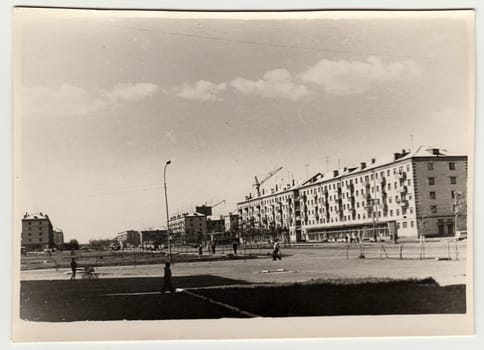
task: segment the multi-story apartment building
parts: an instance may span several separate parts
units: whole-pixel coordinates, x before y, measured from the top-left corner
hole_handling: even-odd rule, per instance
[[[125,248],[126,247],[130,247],[135,248],[139,246],[140,242],[140,234],[138,231],[132,230],[128,230],[119,233],[115,235],[115,240],[118,241],[121,246],[121,247]]]
[[[206,239],[207,235],[207,220],[206,216],[197,212],[191,213],[186,213],[174,216],[170,218],[168,226],[174,240],[180,242],[190,242],[188,243],[197,242]]]
[[[149,229],[145,230],[140,230],[140,245],[145,248],[154,248],[158,247],[162,244],[166,244],[168,241],[168,237],[167,230],[163,229]]]
[[[235,213],[230,213],[224,216],[224,218],[225,232],[237,232],[239,229],[239,215]]]
[[[53,232],[54,238],[54,244],[57,248],[62,249],[64,244],[64,237],[63,230],[58,228],[55,228]]]
[[[222,216],[210,216],[208,217],[207,218],[207,232],[210,233],[223,233],[225,230],[225,226],[224,217]]]
[[[51,248],[55,247],[54,234],[53,226],[48,215],[41,213],[33,213],[31,214],[25,213],[22,219],[21,245],[25,248],[26,251],[32,251]]]
[[[294,242],[305,241],[315,242],[336,239],[350,240],[356,238],[370,239],[387,238],[417,238],[421,236],[439,236],[454,235],[456,215],[454,209],[456,195],[465,196],[467,184],[467,155],[452,155],[440,149],[419,147],[416,151],[394,153],[392,158],[378,161],[374,158],[369,162],[363,162],[356,166],[335,170],[329,174],[317,174],[299,185],[287,186],[281,190],[275,189],[269,194],[254,198],[248,198],[238,204],[241,228],[278,228],[289,233],[289,239]]]
[[[281,188],[277,186],[266,194],[264,190],[261,196],[255,197],[248,196],[243,202],[238,203],[239,229],[243,231],[248,231],[260,229],[268,230],[274,233],[279,229],[286,237],[288,233],[291,241],[301,241],[301,231],[300,202],[298,198],[298,187],[301,185],[297,185],[293,182]]]

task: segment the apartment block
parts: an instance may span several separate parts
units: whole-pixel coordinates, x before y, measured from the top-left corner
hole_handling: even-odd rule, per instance
[[[373,158],[369,161],[335,170],[326,174],[318,173],[299,184],[271,190],[269,194],[251,198],[247,197],[245,201],[238,203],[241,229],[250,230],[263,229],[271,231],[278,230],[287,235],[290,242],[323,242],[329,240],[338,240],[369,239],[374,240],[439,236],[451,236],[455,234],[456,218],[462,222],[467,213],[461,211],[457,216],[455,208],[457,196],[465,197],[467,186],[467,155],[454,155],[437,148],[426,148],[422,146],[412,152],[403,150],[380,160]]]
[[[191,213],[186,213],[174,216],[170,218],[168,226],[171,233],[175,241],[191,243],[198,242],[202,240],[206,239],[208,230],[207,229],[207,220],[206,216],[197,212]]]
[[[25,213],[22,219],[22,224],[21,243],[22,247],[25,247],[26,251],[32,251],[53,248],[55,247],[54,233],[53,226],[48,215],[41,212],[39,213]]]
[[[116,240],[118,241],[122,248],[128,248],[126,247],[134,248],[138,247],[140,244],[140,234],[138,231],[132,230],[127,230],[116,234],[115,239]]]

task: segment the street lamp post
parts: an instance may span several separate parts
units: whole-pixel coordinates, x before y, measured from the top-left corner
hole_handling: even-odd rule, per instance
[[[169,215],[168,202],[167,195],[166,174],[166,170],[168,165],[171,164],[171,160],[169,160],[165,163],[164,167],[164,171],[163,175],[164,183],[165,204],[166,210],[166,222],[168,238],[168,248],[169,260],[171,263],[171,237],[169,225]]]

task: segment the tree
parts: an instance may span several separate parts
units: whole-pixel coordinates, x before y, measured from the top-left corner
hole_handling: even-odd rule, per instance
[[[79,242],[75,239],[71,239],[66,245],[65,243],[65,249],[70,250],[78,250],[80,245],[79,246]]]

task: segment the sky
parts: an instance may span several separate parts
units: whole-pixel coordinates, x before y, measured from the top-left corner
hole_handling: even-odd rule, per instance
[[[49,214],[54,226],[63,229],[66,239],[88,240],[113,237],[118,231],[166,226],[163,185],[163,166],[168,159],[167,180],[170,215],[192,210],[197,205],[227,200],[215,209],[215,214],[227,214],[252,190],[255,176],[261,177],[281,165],[284,169],[266,183],[266,188],[315,173],[331,170],[420,145],[439,147],[455,153],[469,154],[472,147],[473,56],[472,18],[468,12],[391,12],[381,13],[327,12],[230,14],[40,9],[17,9],[15,13],[14,44],[15,210],[17,231],[23,212],[41,212]]]

